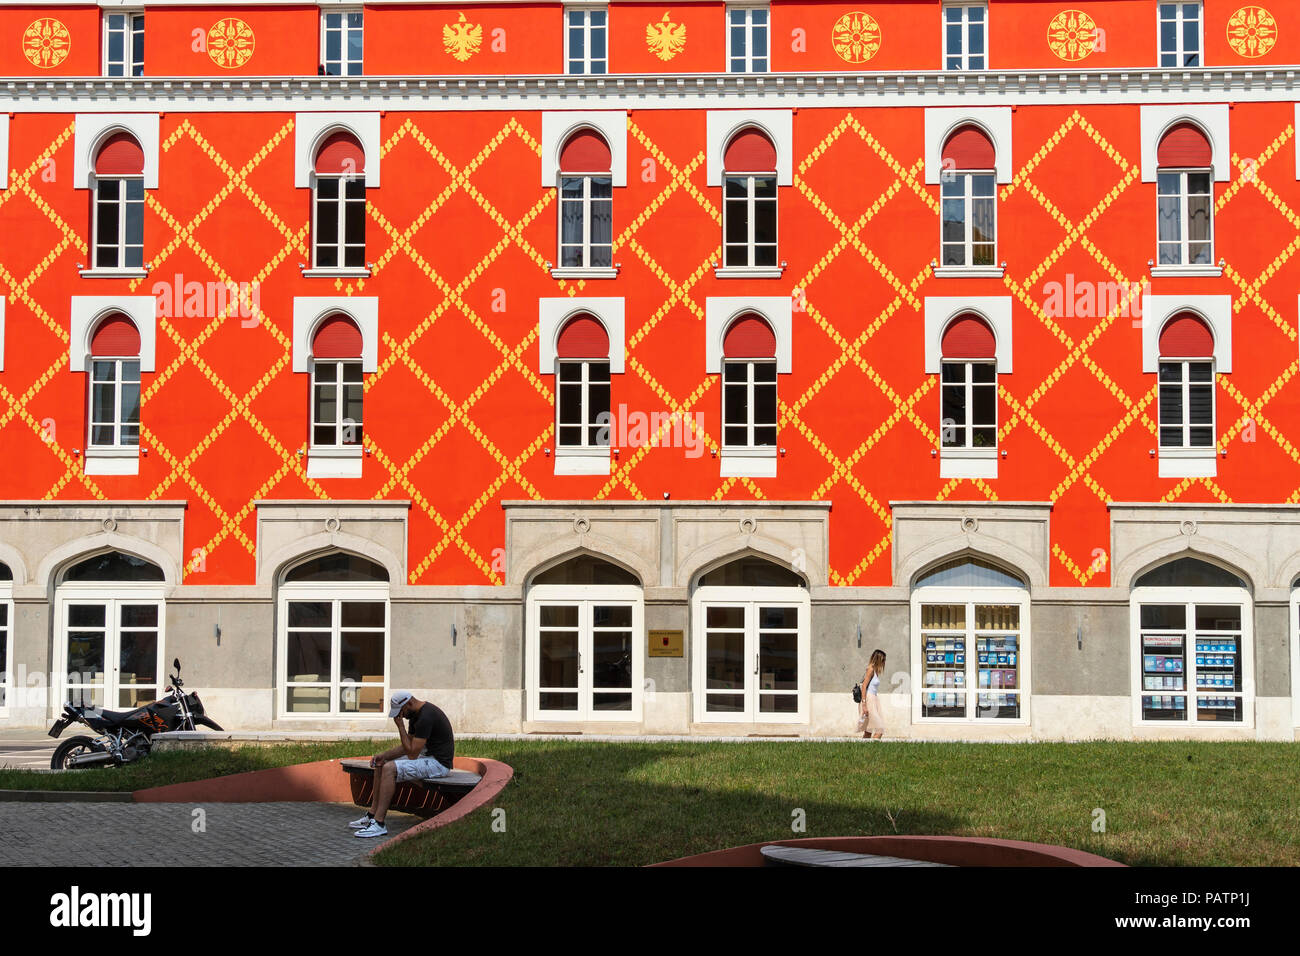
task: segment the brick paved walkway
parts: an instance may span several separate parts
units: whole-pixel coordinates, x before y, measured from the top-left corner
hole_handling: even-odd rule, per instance
[[[358,840],[345,825],[364,811],[351,805],[298,803],[220,804],[0,803],[0,866],[119,866],[184,864],[190,866],[333,866],[353,864],[384,838]],[[392,812],[387,821],[390,837],[420,821],[418,817]],[[205,811],[206,831],[195,833],[192,829],[196,808]]]

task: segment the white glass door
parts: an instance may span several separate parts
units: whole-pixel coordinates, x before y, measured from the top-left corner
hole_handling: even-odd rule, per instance
[[[133,709],[156,700],[160,696],[163,652],[162,627],[163,601],[149,599],[69,597],[60,603],[62,656],[64,667],[64,700],[75,704],[116,709]]]
[[[642,605],[636,590],[622,587],[549,585],[536,588],[529,598],[528,689],[530,720],[639,720],[641,716],[641,679],[644,651]]]
[[[283,625],[281,648],[281,713],[287,716],[328,717],[385,717],[388,662],[388,604],[385,587],[339,584],[328,587],[287,585],[281,588],[281,618]]]
[[[695,720],[702,722],[790,722],[807,720],[808,651],[808,602],[796,589],[726,588],[705,587],[697,591],[695,613],[696,654],[695,683]]]

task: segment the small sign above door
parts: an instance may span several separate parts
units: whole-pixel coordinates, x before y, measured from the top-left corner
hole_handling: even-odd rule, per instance
[[[648,649],[650,657],[673,657],[680,658],[684,656],[684,630],[656,630],[652,629],[648,633]]]

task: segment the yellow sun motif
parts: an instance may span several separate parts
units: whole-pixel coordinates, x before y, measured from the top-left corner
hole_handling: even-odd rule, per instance
[[[882,32],[876,20],[868,14],[860,11],[854,11],[839,18],[832,30],[832,45],[837,55],[847,62],[856,64],[868,61],[880,50],[882,43]]]
[[[24,55],[31,64],[42,69],[49,69],[59,66],[69,56],[71,41],[69,30],[61,21],[51,18],[41,18],[32,22],[24,32],[22,40]]]
[[[686,41],[686,25],[673,23],[670,18],[670,12],[666,12],[659,23],[648,24],[646,28],[646,41],[649,52],[665,61],[670,60],[683,51]]]
[[[442,32],[445,52],[451,55],[459,62],[465,62],[481,48],[484,30],[481,25],[468,23],[464,14],[460,13],[456,24],[444,24]]]
[[[1228,19],[1226,32],[1229,46],[1238,55],[1247,58],[1257,58],[1265,55],[1275,46],[1278,35],[1278,28],[1276,20],[1268,10],[1258,6],[1251,5],[1240,8]]]
[[[1047,42],[1052,53],[1062,60],[1071,61],[1079,61],[1084,59],[1095,50],[1097,31],[1096,22],[1085,12],[1073,9],[1067,9],[1056,14],[1049,23],[1047,30]]]
[[[207,36],[207,48],[210,59],[219,67],[225,69],[236,69],[247,63],[254,53],[255,43],[254,33],[249,25],[241,19],[231,17],[220,20],[211,27]]]

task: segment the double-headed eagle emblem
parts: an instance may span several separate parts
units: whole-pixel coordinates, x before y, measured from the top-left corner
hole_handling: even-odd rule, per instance
[[[457,23],[451,24],[444,24],[442,30],[444,50],[459,62],[464,62],[480,50],[483,38],[483,29],[481,24],[468,23],[464,14],[460,12]]]
[[[686,41],[686,25],[671,22],[670,12],[666,12],[660,22],[648,24],[646,28],[646,41],[649,51],[660,59],[666,61],[670,60],[683,51]]]

